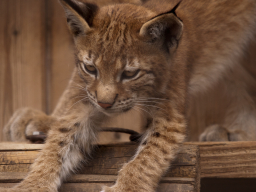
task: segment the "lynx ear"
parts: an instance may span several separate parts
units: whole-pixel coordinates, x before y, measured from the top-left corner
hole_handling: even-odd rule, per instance
[[[140,36],[145,40],[153,43],[156,42],[162,42],[168,46],[168,48],[176,47],[179,40],[182,34],[183,27],[183,23],[181,22],[179,18],[177,18],[175,14],[169,12],[155,17],[144,24],[143,25],[140,30]]]
[[[63,7],[65,11],[67,19],[68,26],[70,30],[74,36],[83,35],[87,33],[87,32],[91,30],[92,20],[98,9],[97,5],[94,4],[81,2],[77,0],[59,0]]]

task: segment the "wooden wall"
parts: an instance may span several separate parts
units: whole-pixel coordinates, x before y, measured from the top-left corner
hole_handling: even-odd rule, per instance
[[[29,106],[50,113],[56,104],[58,99],[66,86],[74,65],[73,48],[73,43],[66,26],[66,19],[63,11],[57,0],[0,0],[0,91],[0,140],[4,139],[1,130],[15,110],[22,107]]]
[[[26,0],[28,1],[10,0],[1,0],[0,3],[0,69],[0,81],[1,85],[0,90],[0,123],[1,129],[15,110],[23,106],[31,106],[35,108],[45,110],[46,108],[46,98],[45,94],[46,84],[45,67],[45,17],[45,3],[42,1]]]

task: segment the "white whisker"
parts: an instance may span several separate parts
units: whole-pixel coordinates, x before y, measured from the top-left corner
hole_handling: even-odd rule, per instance
[[[140,97],[136,99],[144,100],[142,99],[147,100],[159,100],[168,101],[172,101],[169,99],[158,98],[148,97],[149,98],[145,97]]]
[[[146,107],[154,107],[162,110],[166,112],[167,114],[168,112],[166,110],[160,107],[153,105],[139,104],[136,105],[140,105]]]
[[[81,85],[77,83],[73,82],[75,84],[81,88],[86,89],[86,88]]]
[[[143,108],[136,105],[133,107],[136,107],[142,110],[147,113],[153,118],[153,115],[148,111],[144,109]]]
[[[141,114],[146,117],[147,115],[145,113],[143,113],[143,111],[142,111],[143,109],[139,108],[138,106],[134,106],[132,109],[136,110],[138,112]],[[136,108],[135,107],[136,107]]]
[[[86,96],[88,95],[80,95],[75,97],[71,98],[73,99],[80,98],[82,97],[87,99],[90,98]]]
[[[78,89],[86,92],[86,89],[75,86],[72,86],[72,88]]]
[[[80,100],[73,104],[68,110],[69,111],[73,106],[82,101],[88,98],[84,98]]]
[[[161,104],[165,104],[163,102],[157,101],[153,101],[141,100],[137,100],[134,102],[138,103],[136,102],[143,103],[152,103]]]

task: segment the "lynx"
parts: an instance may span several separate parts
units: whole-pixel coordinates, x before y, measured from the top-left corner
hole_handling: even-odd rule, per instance
[[[9,140],[25,140],[25,136],[36,130],[49,132],[44,148],[32,166],[29,174],[23,181],[12,189],[1,189],[13,191],[57,191],[62,182],[79,164],[92,150],[92,145],[97,139],[97,134],[104,123],[111,116],[128,111],[133,108],[143,110],[147,114],[148,124],[137,152],[133,159],[120,170],[116,183],[111,187],[106,187],[101,191],[108,192],[154,192],[162,176],[169,167],[186,138],[187,128],[186,107],[189,96],[208,89],[216,83],[226,71],[236,67],[236,63],[247,48],[249,43],[254,37],[254,33],[256,26],[256,1],[252,0],[224,0],[220,1],[190,0],[177,1],[173,0],[159,1],[146,1],[140,5],[128,4],[118,4],[99,7],[95,4],[71,0],[60,0],[66,13],[68,26],[73,36],[76,47],[76,67],[68,86],[55,110],[51,116],[47,116],[41,112],[30,109],[19,110],[5,127],[5,133]],[[225,129],[220,126],[214,128],[210,127],[210,131],[204,133],[201,140],[208,140],[207,134],[217,137],[227,134]]]

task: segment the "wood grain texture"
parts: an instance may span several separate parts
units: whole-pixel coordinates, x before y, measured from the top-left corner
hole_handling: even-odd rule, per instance
[[[92,156],[94,161],[91,161],[82,168],[77,175],[73,175],[61,188],[60,191],[96,191],[101,189],[103,185],[112,185],[116,180],[118,172],[122,165],[130,160],[137,150],[138,145],[131,143],[99,145],[98,146]],[[177,158],[172,164],[172,167],[163,178],[157,190],[159,192],[170,192],[174,191],[178,192],[193,191],[199,191],[200,185],[200,168],[199,148],[194,145],[184,145]],[[14,185],[14,183],[20,182],[26,175],[29,170],[29,167],[38,154],[43,145],[38,146],[35,144],[20,144],[12,145],[13,151],[7,142],[0,144],[0,187],[6,187]]]
[[[114,184],[114,182],[110,182],[112,183],[64,183],[59,190],[61,192],[92,192],[101,191],[103,186],[110,186]],[[184,184],[166,183],[160,183],[160,184],[156,192],[194,192],[194,189],[192,185],[188,184]],[[0,183],[0,187],[12,187],[16,184],[12,183]]]
[[[47,49],[48,71],[47,71],[49,79],[48,96],[48,103],[49,113],[51,113],[55,107],[61,95],[64,91],[71,76],[71,74],[75,66],[74,45],[72,37],[69,31],[67,26],[66,19],[64,11],[62,7],[58,1],[47,0],[47,21],[48,25],[47,36],[49,43]]]
[[[116,145],[100,145],[95,151],[93,155],[93,160],[83,166],[85,167],[78,172],[81,174],[93,174],[112,175],[116,175],[123,164],[129,161],[135,153],[138,146],[133,144],[118,144]],[[33,163],[39,151],[34,151],[32,148],[27,151],[24,150],[24,144],[21,145],[22,149],[19,151],[17,151],[17,147],[12,151],[9,146],[7,151],[2,149],[4,144],[0,144],[0,172],[27,172],[28,170],[29,164]],[[171,177],[176,177],[195,178],[198,176],[199,156],[199,150],[196,146],[192,145],[184,145],[177,158],[172,164],[172,169],[166,173],[166,176]]]
[[[117,176],[109,175],[73,175],[72,177],[65,182],[62,186],[59,191],[65,192],[70,191],[77,192],[84,191],[88,192],[89,191],[95,192],[93,191],[99,191],[103,188],[102,187],[106,185],[109,186],[115,183]],[[195,180],[192,178],[176,178],[164,177],[161,181],[157,191],[158,192],[192,192],[196,191],[194,186]],[[0,187],[10,187],[19,182],[25,177],[27,173],[19,173],[13,172],[15,173],[0,173]]]
[[[0,129],[2,129],[14,111],[21,107],[27,106],[42,110],[44,110],[46,101],[45,98],[45,70],[44,66],[45,64],[44,59],[45,45],[44,41],[45,37],[45,6],[44,1],[40,0],[41,1],[28,0],[24,1],[16,0],[0,0],[0,49]],[[2,131],[0,131],[0,140],[2,140]]]
[[[200,149],[201,169],[201,177],[204,178],[256,178],[256,167],[255,163],[256,157],[256,142],[253,141],[249,142],[193,142],[185,143],[185,145],[198,145]],[[99,147],[99,151],[104,150],[98,154],[96,152],[94,161],[100,164],[97,165],[102,168],[104,166],[106,170],[110,173],[116,173],[119,166],[117,162],[121,164],[129,159],[137,148],[135,146],[125,147],[125,145],[119,145],[123,149],[119,152],[117,157],[120,157],[120,161],[115,158],[111,157],[117,148],[113,147],[116,145],[107,145],[105,146]],[[9,153],[12,147],[16,151],[20,148],[22,150],[26,149],[31,150],[41,149],[44,145],[26,144],[15,144],[11,146],[5,143],[0,143],[0,150],[1,156],[5,152]],[[195,159],[189,156],[183,156],[181,151],[177,161],[182,162],[184,166],[189,163],[193,164],[195,161]],[[91,174],[92,168],[88,168],[88,170],[82,170]],[[22,157],[24,156],[20,152],[21,155],[16,158],[23,161]],[[16,168],[12,171],[16,172],[19,168],[15,164]],[[100,159],[105,159],[104,165]],[[175,170],[175,161],[173,164],[173,170]],[[97,168],[96,171],[101,172]],[[185,152],[189,155],[188,151]],[[179,172],[175,173],[178,174]]]
[[[35,150],[37,151],[43,148],[44,144],[32,144],[24,143],[8,142],[1,142],[0,145],[0,152],[5,151],[32,151],[30,150],[35,151]]]
[[[73,175],[73,176],[65,181],[67,183],[106,183],[115,182],[117,178],[117,176],[113,175],[93,175],[76,174],[78,175]],[[0,182],[3,183],[13,183],[20,182],[27,174],[28,173],[13,172],[9,172],[5,173],[1,172],[0,175]],[[193,184],[194,180],[195,181],[193,178],[167,177],[163,177],[163,180],[162,178],[161,183],[172,183],[189,184],[187,183]]]
[[[200,149],[201,167],[201,177],[204,178],[256,178],[256,141],[251,141],[249,142],[209,142],[203,143],[205,142],[192,143],[199,145]]]
[[[115,145],[109,145],[103,146],[105,145],[99,146],[96,152],[93,156],[93,161],[89,162],[81,171],[80,173],[87,174],[102,174],[117,175],[119,170],[120,170],[124,163],[128,162],[135,153],[137,149],[137,145],[122,145],[119,144]],[[185,145],[179,154],[175,162],[173,161],[171,170],[166,173],[166,176],[171,177],[179,177],[194,178],[198,175],[197,168],[199,153],[198,155],[197,147],[192,145]]]

